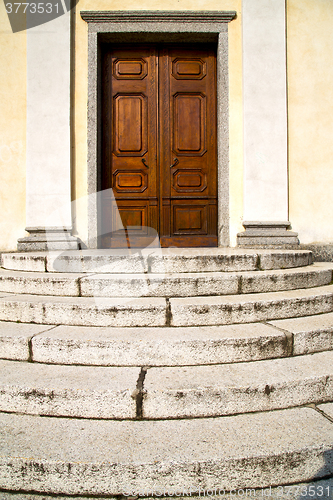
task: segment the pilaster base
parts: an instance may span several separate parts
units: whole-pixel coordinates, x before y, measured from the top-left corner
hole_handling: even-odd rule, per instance
[[[19,239],[17,245],[18,251],[26,252],[33,251],[67,250],[75,250],[79,249],[79,239],[71,235],[72,228],[66,227],[55,227],[49,228],[35,227],[33,228],[29,227],[24,230],[30,233],[30,236]]]
[[[243,222],[243,224],[245,231],[237,234],[237,246],[241,248],[249,247],[264,248],[291,248],[291,249],[299,247],[298,233],[287,230],[290,226],[290,221],[282,222],[278,221],[270,222],[253,221],[251,222]]]

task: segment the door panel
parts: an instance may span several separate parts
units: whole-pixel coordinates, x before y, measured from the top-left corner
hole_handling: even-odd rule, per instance
[[[217,162],[216,139],[216,82],[215,53],[213,49],[165,48],[160,56],[162,61],[159,67],[160,95],[160,126],[162,131],[161,144],[161,194],[162,202],[161,216],[162,222],[160,236],[162,246],[217,246]]]
[[[107,50],[103,57],[103,89],[102,98],[103,158],[102,193],[102,246],[107,247],[122,247],[125,243],[123,232],[130,236],[131,245],[140,247],[149,244],[151,236],[148,226],[158,232],[162,246],[217,246],[217,163],[216,140],[216,84],[215,53],[213,48],[147,47],[114,47]]]
[[[103,54],[103,86],[102,109],[103,146],[102,199],[102,246],[108,248],[122,247],[124,243],[124,229],[131,234],[131,245],[145,246],[150,243],[147,239],[147,226],[158,230],[157,154],[157,53],[155,47],[143,47],[135,48],[115,47]]]

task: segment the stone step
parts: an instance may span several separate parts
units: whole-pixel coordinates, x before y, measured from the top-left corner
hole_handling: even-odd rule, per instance
[[[261,294],[234,295],[215,297],[170,298],[171,326],[195,326],[246,323],[304,316],[329,312],[333,311],[333,285],[316,288],[278,292],[273,292]]]
[[[105,367],[53,365],[0,360],[1,375],[0,388],[0,411],[6,412],[64,417],[112,419],[133,419],[141,417],[145,419],[156,419],[214,417],[287,408],[309,404],[333,401],[333,351],[309,355],[244,363],[207,366],[148,368],[142,370],[138,367]]]
[[[110,297],[138,297],[149,296],[178,297],[259,293],[316,287],[332,283],[332,264],[327,264],[326,266],[314,264],[306,267],[283,270],[236,272],[218,272],[151,274],[103,274],[91,275],[72,273],[57,273],[27,272],[0,270],[0,292],[63,296]]]
[[[0,411],[31,414],[57,416],[87,418],[118,419],[136,419],[136,402],[132,395],[135,391],[141,368],[127,367],[104,367],[51,365],[0,360],[1,379],[0,384]]]
[[[0,320],[7,321],[56,325],[133,327],[146,326],[209,326],[257,322],[319,314],[333,311],[333,284],[309,289],[241,295],[176,298],[167,299],[154,297],[150,298],[62,297],[57,296],[53,297],[23,294],[19,295],[4,293],[0,294]]]
[[[321,405],[320,412],[313,408],[299,408],[208,419],[192,419],[165,421],[119,421],[54,418],[0,413],[0,488],[6,491],[69,495],[136,495],[142,492],[180,492],[185,496],[209,490],[227,491],[242,488],[265,488],[276,485],[284,485],[328,477],[333,474],[333,422],[325,416],[326,405]]]
[[[332,500],[333,492],[333,477],[325,479],[318,479],[314,478],[312,481],[264,488],[253,489],[246,491],[241,488],[237,488],[229,491],[223,490],[201,490],[196,494],[191,494],[192,500],[201,500],[206,497],[211,497],[215,500],[235,500],[235,497],[247,496],[255,500],[255,498],[263,500],[268,497],[271,500],[314,500]],[[38,494],[7,492],[1,491],[1,500],[77,500],[78,496],[66,495],[45,495],[44,493],[42,497]],[[191,495],[179,497],[183,491],[175,491],[170,487],[170,492],[166,490],[158,493],[169,500],[177,496],[181,500],[189,499]],[[80,495],[80,500],[103,500],[110,497]],[[154,500],[155,497],[150,496],[151,492],[145,491],[139,492],[142,499],[147,500]]]
[[[150,419],[212,417],[286,408],[314,403],[333,401],[333,351],[281,359],[275,359],[245,363],[205,366],[149,368],[144,381],[143,418]]]
[[[15,360],[29,360],[44,363],[113,366],[178,366],[232,363],[282,357],[312,353],[333,349],[333,312],[312,316],[272,321],[266,324],[256,323],[220,326],[196,327],[144,327],[140,328],[90,327],[42,325],[8,322],[0,322],[0,358]]]
[[[7,295],[0,298],[0,320],[29,323],[88,326],[164,326],[166,322],[166,300],[162,298],[100,298],[43,296],[23,295]]]
[[[312,253],[305,250],[260,250],[225,248],[188,248],[184,249],[170,248],[166,249],[156,248],[145,248],[147,249],[87,250],[58,252],[3,253],[1,257],[2,267],[9,270],[23,271],[79,273],[164,273],[205,272],[223,272],[280,269],[303,267],[312,263]]]

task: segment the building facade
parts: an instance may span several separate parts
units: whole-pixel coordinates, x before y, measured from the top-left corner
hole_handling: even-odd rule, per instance
[[[105,237],[120,228],[136,227],[132,235],[144,245],[147,226],[155,229],[164,246],[293,246],[299,244],[329,249],[333,241],[332,209],[333,151],[333,67],[331,63],[333,44],[333,3],[329,0],[222,0],[217,4],[208,0],[168,2],[138,1],[80,0],[72,10],[45,24],[13,34],[3,3],[1,7],[0,145],[1,181],[1,251],[61,248],[112,246],[116,240]]]

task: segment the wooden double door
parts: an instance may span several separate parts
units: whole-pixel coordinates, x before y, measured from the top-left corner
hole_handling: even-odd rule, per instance
[[[216,135],[216,54],[213,46],[146,46],[112,46],[104,50],[102,66],[102,145],[103,155],[102,178],[102,247],[113,248],[126,246],[142,247],[147,246],[155,234],[159,235],[161,247],[173,246],[184,247],[217,246],[217,158]]]

